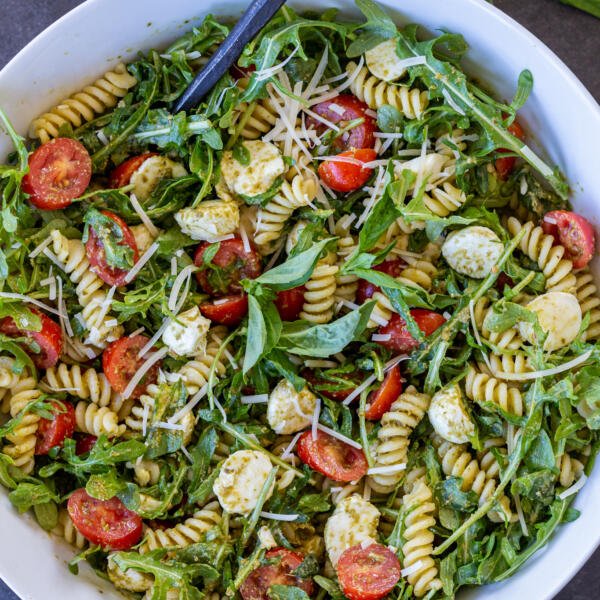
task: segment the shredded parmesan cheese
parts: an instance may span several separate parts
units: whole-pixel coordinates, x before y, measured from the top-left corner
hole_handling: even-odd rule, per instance
[[[29,303],[33,304],[55,315],[60,316],[60,312],[57,310],[37,300],[33,299],[21,294],[8,292],[0,292],[0,298],[3,298],[19,300]]]
[[[208,384],[205,384],[189,401],[188,403],[168,419],[168,423],[177,423],[187,414],[192,411],[195,406],[199,403],[206,394],[208,389]]]
[[[261,517],[267,519],[283,521],[288,521],[290,522],[298,520],[301,517],[297,514],[288,514],[274,513],[265,511],[261,511],[260,514]]]
[[[241,396],[241,400],[240,400],[242,404],[250,404],[267,403],[269,399],[269,394],[256,394],[254,395],[245,395]]]
[[[362,449],[361,445],[353,440],[341,434],[334,430],[319,423],[317,426],[318,429],[347,444],[357,449]]]
[[[580,477],[573,485],[566,489],[558,495],[559,499],[563,500],[568,497],[572,495],[577,493],[581,489],[582,489],[588,479],[587,475],[583,474]]]
[[[319,424],[319,420],[321,408],[321,399],[317,397],[315,408],[312,415],[311,422],[311,435],[314,442],[317,438],[317,429]]]
[[[130,201],[132,206],[142,222],[146,227],[153,238],[158,237],[159,233],[158,229],[152,222],[146,213],[143,209],[136,196],[132,193],[130,196]]]
[[[534,380],[539,378],[552,376],[562,372],[567,371],[579,365],[587,360],[591,355],[593,349],[590,349],[583,354],[569,361],[555,367],[543,370],[530,372],[516,373],[497,372],[493,374],[502,379],[514,381]]]
[[[153,255],[158,249],[158,243],[154,242],[148,249],[139,259],[125,277],[125,284],[130,283],[137,275],[146,263],[150,260]]]

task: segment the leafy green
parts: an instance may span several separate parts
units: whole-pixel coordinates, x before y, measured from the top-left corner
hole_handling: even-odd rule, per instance
[[[397,27],[384,10],[377,4],[371,0],[355,0],[356,5],[366,18],[367,22],[360,26],[361,33],[349,46],[347,52],[347,56],[351,58],[359,56],[384,41],[392,38],[397,35]]]
[[[308,600],[309,598],[308,594],[300,588],[294,586],[288,585],[274,584],[269,587],[267,596],[273,600]]]
[[[124,238],[124,231],[119,223],[92,207],[90,207],[83,217],[85,225],[84,233],[82,241],[86,243],[90,236],[90,228],[92,229],[95,237],[102,246],[106,262],[109,267],[125,270],[130,270],[134,264],[134,255],[133,250],[127,243]]]

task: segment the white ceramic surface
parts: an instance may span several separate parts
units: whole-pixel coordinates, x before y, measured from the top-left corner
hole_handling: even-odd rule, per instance
[[[520,69],[531,68],[535,78],[534,93],[521,113],[527,128],[547,151],[551,159],[562,165],[574,189],[573,202],[576,208],[600,226],[600,172],[597,159],[597,144],[600,137],[600,108],[567,67],[543,44],[511,19],[483,0],[379,0],[394,12],[398,23],[420,22],[432,30],[443,27],[464,34],[472,47],[468,60],[469,70],[494,86],[501,95],[510,97]],[[130,58],[140,49],[164,46],[209,13],[226,16],[239,16],[246,3],[241,0],[89,0],[49,28],[31,43],[0,72],[0,104],[7,112],[18,131],[24,134],[31,119],[68,94],[77,90],[123,58]],[[111,587],[86,571],[78,578],[69,574],[64,563],[73,552],[45,534],[29,516],[19,516],[12,508],[4,492],[0,492],[0,518],[2,525],[0,544],[0,574],[23,599],[47,600],[117,598]],[[598,468],[578,497],[576,505],[583,513],[577,521],[560,529],[548,547],[532,560],[529,565],[506,583],[466,593],[463,597],[491,600],[510,598],[540,600],[552,597],[576,572],[600,542],[600,522],[596,509],[600,495],[600,474]],[[300,0],[288,4],[316,9],[332,5],[354,14],[351,0]],[[0,158],[10,149],[7,138],[0,133]]]

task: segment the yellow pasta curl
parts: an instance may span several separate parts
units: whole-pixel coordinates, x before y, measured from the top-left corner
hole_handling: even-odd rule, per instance
[[[434,187],[431,191],[423,193],[423,201],[425,205],[431,212],[440,217],[445,217],[461,208],[467,199],[465,193],[449,181],[445,181],[438,187]]]
[[[83,371],[80,365],[76,365],[70,366],[64,363],[59,363],[57,366],[49,367],[46,371],[45,377],[41,383],[41,388],[50,391],[67,391],[69,395],[76,396],[83,400],[88,400],[102,407],[109,405],[114,394],[104,373],[98,373],[94,368],[89,368]]]
[[[558,480],[561,486],[567,488],[571,486],[576,480],[580,478],[584,471],[584,464],[579,460],[565,453],[557,458],[557,467],[559,470]]]
[[[524,404],[520,391],[514,387],[510,387],[505,383],[485,373],[481,373],[474,367],[470,364],[465,383],[466,393],[468,397],[478,403],[489,402],[498,406],[504,411],[517,416],[522,416]]]
[[[100,407],[93,403],[89,403],[85,401],[80,401],[76,406],[75,410],[77,430],[86,433],[91,434],[96,436],[105,435],[110,438],[122,435],[126,429],[124,425],[118,425],[118,415],[108,407]]]
[[[239,127],[239,120],[244,120],[240,134],[245,139],[257,139],[261,137],[272,129],[276,123],[279,117],[274,102],[268,98],[266,99],[258,100],[251,104],[244,103],[240,103],[236,109],[237,117]],[[249,78],[243,78],[238,81],[238,86],[240,90],[245,90],[248,86],[249,82]]]
[[[61,538],[65,539],[66,542],[78,549],[81,550],[85,549],[89,543],[87,539],[76,529],[68,512],[64,507],[59,512],[57,526],[52,531],[53,534]]]
[[[584,316],[589,312],[589,324],[583,336],[586,341],[597,341],[600,337],[600,297],[592,275],[588,266],[586,268],[575,273],[576,279],[576,289],[575,294],[580,304],[581,310]]]
[[[336,278],[339,268],[336,264],[336,260],[335,253],[329,252],[326,256],[318,261],[310,278],[305,284],[306,290],[304,297],[304,304],[299,318],[305,319],[314,324],[321,324],[329,322],[333,315],[333,306],[335,302]]]
[[[478,330],[485,339],[502,350],[518,350],[522,345],[523,341],[516,327],[511,327],[502,332],[492,332],[483,325],[487,316],[493,314],[493,309],[488,298],[483,297],[474,304],[474,314],[475,320]]]
[[[337,249],[338,266],[341,270],[343,264],[348,258],[357,248],[357,240],[351,234],[349,230],[350,226],[348,219],[343,217],[336,222],[334,229],[335,236],[338,236]],[[349,302],[354,302],[358,285],[358,277],[354,275],[342,275],[338,273],[336,277],[336,282],[335,301],[338,302],[345,300]]]

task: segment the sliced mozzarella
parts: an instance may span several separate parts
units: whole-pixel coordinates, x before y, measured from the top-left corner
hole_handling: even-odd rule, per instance
[[[356,493],[343,499],[337,506],[325,525],[324,534],[325,545],[331,562],[335,568],[341,555],[346,549],[362,543],[375,542],[378,536],[377,531],[380,515],[377,508]]]
[[[381,43],[365,53],[365,58],[368,69],[374,76],[384,81],[389,82],[395,81],[404,75],[406,69],[404,64],[396,52],[397,38],[393,38]]]
[[[130,183],[134,186],[132,191],[138,200],[143,203],[152,193],[162,179],[182,177],[186,175],[187,171],[181,164],[161,155],[157,155],[146,159],[138,169],[131,176]]]
[[[442,437],[448,441],[458,444],[464,443],[468,441],[475,431],[474,425],[469,416],[465,407],[461,391],[458,385],[455,385],[441,390],[435,394],[432,398],[428,412],[430,422],[435,431]]]
[[[221,162],[221,170],[224,181],[231,192],[237,195],[256,196],[267,192],[273,185],[276,179],[285,173],[286,167],[280,151],[275,145],[259,140],[243,141],[244,146],[249,153],[250,161],[248,165],[243,165],[235,159],[231,151],[224,152]]]
[[[480,226],[471,226],[452,232],[445,241],[441,250],[444,257],[450,267],[459,273],[477,279],[482,279],[487,276],[502,254],[504,247],[500,239],[491,229]]]
[[[287,379],[282,379],[273,390],[269,397],[267,411],[267,419],[270,426],[277,434],[290,434],[295,433],[309,426],[317,403],[317,398],[306,386],[298,393]]]
[[[171,320],[165,329],[162,335],[162,340],[169,348],[171,352],[179,356],[192,356],[205,353],[206,347],[207,335],[211,321],[203,316],[200,312],[199,308],[196,306],[178,315],[176,320]]]
[[[543,347],[545,351],[554,351],[570,344],[578,335],[582,321],[582,314],[580,305],[577,299],[573,294],[562,292],[549,292],[535,298],[526,305],[526,309],[536,312],[541,329],[548,334]],[[522,337],[530,343],[535,343],[534,327],[531,323],[521,322],[518,327]]]
[[[255,507],[259,496],[272,468],[272,464],[267,456],[261,452],[250,450],[240,450],[229,456],[223,464],[216,480],[213,486],[213,490],[224,510],[230,513],[248,515]],[[267,493],[267,499],[271,496],[273,488]]]
[[[211,241],[226,235],[234,233],[238,228],[240,223],[240,215],[238,205],[233,201],[208,200],[193,208],[189,207],[181,210],[175,214],[175,219],[183,233],[195,240]]]

